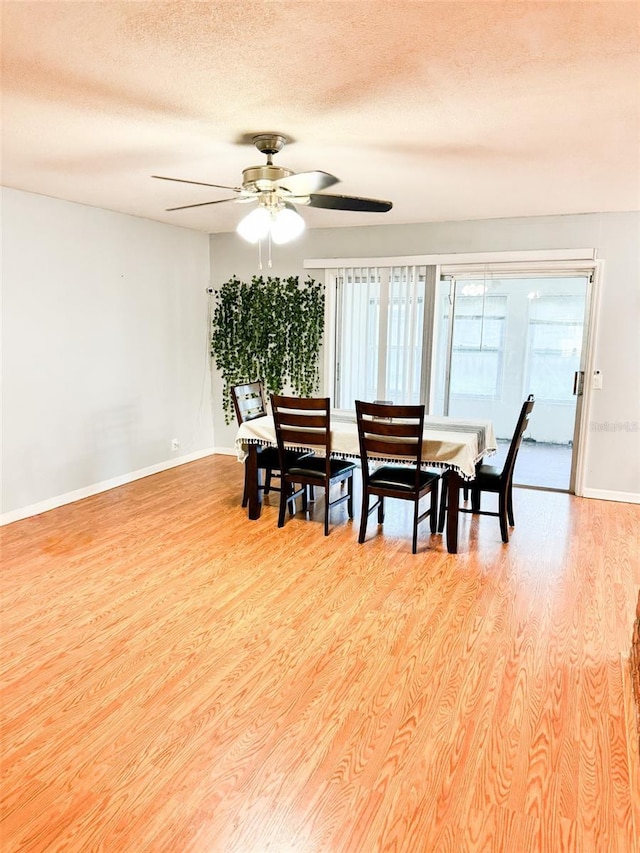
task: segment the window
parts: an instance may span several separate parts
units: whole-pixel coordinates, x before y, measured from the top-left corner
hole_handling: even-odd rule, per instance
[[[339,271],[336,278],[337,290],[336,374],[334,397],[338,408],[353,409],[355,399],[386,399],[397,403],[411,404],[420,402],[422,374],[425,289],[425,267],[401,266],[380,268],[374,267],[348,268]]]
[[[450,396],[455,397],[468,397],[497,398],[501,396],[502,386],[504,341],[508,298],[504,295],[466,295],[464,291],[468,285],[463,285],[455,300],[455,317],[450,376]],[[449,322],[449,296],[444,299],[444,321]]]
[[[528,366],[526,387],[531,389],[538,400],[550,402],[571,402],[573,395],[573,389],[570,380],[574,372],[580,369],[580,357],[582,345],[584,318],[584,296],[542,296],[533,291],[529,296],[530,309],[528,327]]]

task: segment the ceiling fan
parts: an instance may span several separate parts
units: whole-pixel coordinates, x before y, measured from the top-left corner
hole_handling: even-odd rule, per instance
[[[235,187],[156,175],[152,178],[229,190],[235,193],[232,197],[169,208],[168,212],[229,202],[249,203],[257,201],[258,207],[242,220],[237,231],[250,242],[256,242],[268,235],[277,243],[283,243],[297,236],[304,229],[304,222],[295,209],[294,204],[336,210],[375,212],[388,212],[392,207],[392,202],[352,196],[324,194],[319,192],[340,182],[337,177],[323,171],[295,172],[273,164],[273,156],[281,151],[287,141],[284,136],[274,133],[263,133],[254,136],[252,140],[256,148],[267,157],[266,165],[246,167],[242,173],[242,185]]]

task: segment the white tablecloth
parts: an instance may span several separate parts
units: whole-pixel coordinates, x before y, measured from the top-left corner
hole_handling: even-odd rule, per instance
[[[473,421],[431,416],[426,416],[424,424],[422,460],[425,467],[451,468],[457,471],[463,479],[472,479],[475,475],[475,465],[482,457],[495,453],[496,445],[493,423],[489,421]],[[239,427],[235,441],[238,460],[244,462],[247,456],[247,444],[256,444],[277,446],[273,416],[268,415],[244,423]],[[354,421],[331,419],[331,454],[348,458],[359,458],[360,454],[357,426]]]

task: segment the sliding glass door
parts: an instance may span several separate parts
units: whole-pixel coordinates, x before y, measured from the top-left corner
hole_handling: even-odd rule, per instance
[[[493,421],[500,448],[497,464],[503,459],[523,401],[529,393],[535,394],[536,404],[518,459],[514,481],[520,484],[573,491],[573,464],[578,438],[576,427],[582,390],[584,343],[586,339],[589,277],[585,275],[519,275],[515,277],[477,275],[451,276],[440,281],[436,301],[436,324],[433,411],[462,418],[485,417]]]

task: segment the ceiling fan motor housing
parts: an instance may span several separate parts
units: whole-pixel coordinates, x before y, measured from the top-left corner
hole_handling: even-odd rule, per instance
[[[244,190],[260,190],[271,189],[273,181],[288,177],[294,173],[291,170],[269,164],[249,167],[243,170],[243,178],[242,185]]]

